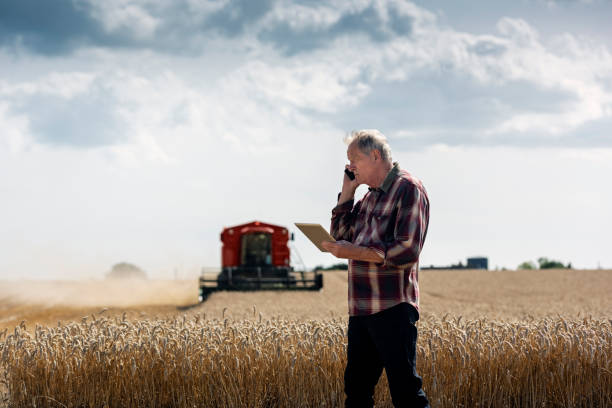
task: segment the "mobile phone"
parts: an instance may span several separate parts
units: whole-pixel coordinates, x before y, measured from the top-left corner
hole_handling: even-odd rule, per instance
[[[354,180],[355,178],[355,177],[354,173],[350,171],[346,168],[344,169],[346,170],[344,170],[346,174],[349,178],[350,180]]]

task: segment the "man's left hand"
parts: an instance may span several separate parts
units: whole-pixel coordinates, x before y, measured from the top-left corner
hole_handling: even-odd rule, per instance
[[[333,242],[325,241],[321,243],[321,246],[338,258],[357,260],[378,263],[382,263],[383,259],[377,252],[369,248],[356,245],[344,240]]]
[[[321,246],[338,258],[351,259],[355,259],[359,251],[360,247],[353,244],[344,240],[333,242],[326,241],[322,242]]]

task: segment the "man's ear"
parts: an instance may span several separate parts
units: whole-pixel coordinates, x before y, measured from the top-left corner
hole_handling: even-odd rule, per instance
[[[373,159],[376,161],[380,159],[381,159],[381,155],[379,151],[377,149],[373,149],[372,151],[373,155]]]

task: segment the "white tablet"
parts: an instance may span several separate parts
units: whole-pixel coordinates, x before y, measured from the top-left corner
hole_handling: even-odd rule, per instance
[[[329,252],[321,246],[322,241],[336,242],[334,238],[319,224],[307,223],[294,223],[309,239],[320,251],[325,252]]]

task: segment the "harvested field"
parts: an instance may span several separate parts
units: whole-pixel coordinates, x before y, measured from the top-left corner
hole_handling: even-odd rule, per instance
[[[437,316],[461,317],[472,319],[484,318],[505,321],[522,321],[557,316],[571,318],[591,316],[600,319],[606,319],[612,316],[612,271],[604,270],[586,271],[572,270],[504,271],[499,272],[476,270],[463,271],[453,270],[424,270],[420,275],[421,306],[422,320]],[[210,316],[219,317],[224,308],[235,319],[249,317],[254,304],[265,317],[275,316],[300,319],[322,319],[347,315],[347,285],[346,272],[327,272],[324,287],[320,293],[284,293],[280,292],[264,293],[245,293],[238,296],[233,293],[216,293],[198,311],[206,312]]]
[[[99,286],[109,283],[38,283],[40,291],[34,299],[15,289],[21,284],[10,283],[0,288],[0,317],[6,330],[0,329],[0,361],[7,374],[7,405],[47,407],[66,406],[169,406],[258,407],[341,406],[346,324],[346,278],[343,272],[327,272],[324,289],[319,293],[216,293],[205,304],[192,306],[196,296],[195,282],[150,282],[138,288],[128,288],[128,296],[108,293],[106,298],[81,301],[77,293],[104,292]],[[418,369],[424,380],[424,388],[435,407],[520,407],[524,406],[603,407],[612,406],[612,322],[608,320],[612,313],[612,273],[608,271],[524,271],[514,272],[456,271],[423,271],[421,279],[423,313],[419,324]],[[391,406],[384,376],[377,390],[377,406]],[[69,288],[71,300],[60,296],[62,284]]]

